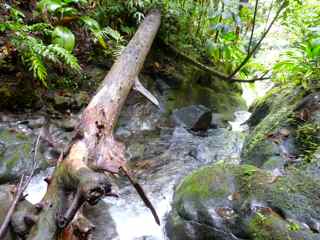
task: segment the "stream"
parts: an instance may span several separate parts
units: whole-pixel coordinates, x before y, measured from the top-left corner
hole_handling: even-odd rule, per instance
[[[120,198],[106,198],[96,207],[90,207],[87,213],[89,219],[98,226],[94,232],[93,239],[100,240],[166,240],[164,229],[166,217],[170,210],[175,187],[180,180],[194,170],[202,166],[223,161],[230,163],[239,163],[241,150],[248,128],[245,122],[251,115],[246,111],[234,111],[234,120],[229,122],[226,126],[211,127],[206,133],[193,132],[181,126],[175,126],[167,123],[168,117],[164,119],[163,115],[164,109],[158,109],[145,100],[132,104],[127,104],[122,111],[115,134],[117,138],[125,143],[127,148],[126,152],[128,163],[134,175],[142,186],[153,204],[161,220],[161,227],[156,224],[150,211],[146,208],[134,189],[125,178],[121,177],[113,180],[114,191],[119,194]],[[73,114],[63,119],[57,119],[47,122],[43,114],[24,114],[14,115],[0,112],[0,137],[6,140],[6,152],[12,153],[18,149],[22,160],[30,157],[22,151],[26,144],[31,144],[37,136],[42,126],[46,126],[46,134],[50,136],[51,140],[62,145],[70,141],[72,131],[80,115]],[[44,178],[52,174],[54,168],[47,165],[54,165],[54,161],[60,153],[46,142],[42,142],[38,157],[44,164],[40,164],[40,170],[33,178],[26,191],[27,199],[33,203],[39,202],[45,194],[47,185]],[[243,96],[248,106],[259,96],[261,96],[272,86],[269,81],[256,84],[256,89],[243,84]],[[270,51],[272,43],[276,37],[269,37],[264,52]],[[26,139],[17,136],[21,133],[30,137]],[[273,55],[277,54],[281,50],[277,49]],[[3,138],[8,132],[10,137]],[[18,171],[19,167],[12,169]],[[275,59],[269,59],[272,63]],[[0,141],[0,153],[2,147]],[[259,57],[262,59],[263,53]]]
[[[97,207],[99,214],[92,218],[100,218],[107,231],[102,234],[103,238],[98,234],[94,239],[126,240],[141,239],[154,239],[159,240],[166,239],[163,228],[166,215],[170,210],[170,206],[175,186],[181,178],[185,176],[193,170],[207,164],[220,161],[226,161],[234,163],[239,163],[239,157],[244,138],[246,126],[240,125],[251,115],[244,111],[235,112],[235,120],[229,124],[233,127],[210,129],[204,134],[196,134],[181,127],[155,126],[160,117],[159,111],[148,103],[134,107],[133,119],[132,117],[129,122],[125,115],[120,117],[120,126],[116,132],[117,138],[124,139],[127,146],[127,157],[131,168],[153,203],[162,221],[161,227],[157,225],[148,209],[146,208],[133,188],[126,179],[120,178],[115,180],[114,184],[119,195],[120,199],[107,198]],[[46,184],[44,178],[52,173],[54,167],[50,167],[34,176],[26,191],[28,200],[33,203],[38,203],[46,192]],[[1,127],[13,128],[19,131],[35,136],[39,129],[31,129],[30,123],[41,122],[41,116],[37,119],[33,116],[33,120],[23,119],[16,120],[12,118],[2,123]],[[67,141],[69,132],[60,127],[61,123],[56,121],[48,128],[55,140],[62,142]],[[53,149],[41,149],[41,158],[48,158]]]

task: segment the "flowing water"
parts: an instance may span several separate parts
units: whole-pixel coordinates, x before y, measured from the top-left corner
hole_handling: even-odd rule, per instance
[[[238,163],[241,148],[243,143],[245,126],[241,125],[248,117],[250,113],[243,111],[235,113],[235,121],[230,122],[232,128],[209,129],[208,133],[202,134],[191,132],[181,127],[165,127],[155,128],[153,123],[160,113],[156,111],[143,119],[140,117],[132,118],[128,121],[124,120],[124,124],[117,129],[117,136],[126,138],[127,154],[131,168],[153,203],[161,219],[161,226],[157,225],[148,209],[146,208],[133,188],[126,179],[120,178],[115,181],[120,197],[119,199],[107,198],[103,200],[107,207],[105,220],[110,230],[103,238],[116,240],[151,239],[162,240],[166,238],[163,229],[166,214],[170,211],[174,188],[180,179],[195,169],[207,164],[222,161]],[[49,168],[41,172],[33,178],[26,191],[28,200],[33,203],[38,203],[46,192],[46,183],[42,180],[53,172],[53,168]],[[62,129],[50,127],[58,140],[65,138],[65,133]]]

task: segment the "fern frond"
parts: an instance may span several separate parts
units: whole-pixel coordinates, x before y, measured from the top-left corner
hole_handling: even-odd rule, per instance
[[[23,25],[17,22],[2,22],[4,23],[0,23],[0,32],[2,32],[8,30],[17,31],[21,29],[22,27],[23,29]]]
[[[45,55],[46,57],[50,56],[52,57],[48,57],[53,61],[54,57],[52,56],[55,56],[62,62],[68,65],[70,68],[79,72],[81,69],[81,68],[76,57],[65,49],[55,44],[51,44],[47,46],[47,50],[45,51]]]
[[[75,70],[79,72],[81,68],[76,57],[69,52],[65,49],[55,44],[51,44],[47,46],[39,39],[21,32],[11,39],[11,42],[20,53],[23,61],[27,66],[29,70],[33,72],[35,77],[38,78],[47,88],[47,84],[45,80],[47,76],[47,71],[44,63],[44,59],[48,59],[50,61],[54,63],[63,63]]]
[[[42,82],[44,86],[48,87],[46,81],[47,75],[47,71],[42,59],[39,55],[33,54],[31,54],[29,59],[30,63],[30,70],[32,70],[34,74],[35,78],[37,78]]]
[[[110,37],[117,42],[120,43],[124,42],[124,39],[122,35],[121,37],[121,34],[117,31],[108,26],[104,28],[98,33],[101,35],[105,37],[106,38],[110,38]]]
[[[26,25],[26,30],[30,32],[41,32],[45,35],[51,35],[52,33],[53,28],[52,25],[45,23],[37,23],[30,25]]]
[[[112,56],[113,56],[117,58],[120,56],[125,48],[125,46],[121,45],[117,45],[114,49],[113,48],[111,52]]]
[[[43,61],[42,57],[33,51],[25,51],[22,56],[22,59],[24,63],[25,63],[29,70],[30,71],[32,71],[35,78],[39,79],[42,83],[43,85],[47,87],[46,79],[47,75],[47,71]]]

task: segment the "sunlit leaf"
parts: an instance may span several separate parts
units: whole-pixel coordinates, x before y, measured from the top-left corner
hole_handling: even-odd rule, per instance
[[[52,43],[56,44],[64,48],[68,51],[71,52],[73,49],[75,45],[75,37],[71,30],[65,27],[59,26],[55,28],[52,34]]]
[[[65,5],[61,0],[40,0],[42,1],[38,2],[37,7],[41,12],[46,11],[50,12],[54,12],[59,8]]]

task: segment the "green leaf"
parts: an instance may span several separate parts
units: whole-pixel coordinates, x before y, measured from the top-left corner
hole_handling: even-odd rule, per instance
[[[68,4],[73,3],[87,4],[86,3],[88,2],[85,0],[64,0],[62,1]]]
[[[208,53],[215,61],[219,59],[220,55],[219,52],[220,46],[212,41],[213,40],[207,40],[206,45],[206,49]]]
[[[81,22],[82,20],[84,24],[88,26],[87,27],[91,30],[101,31],[100,30],[100,26],[98,22],[94,19],[88,16],[84,16],[80,18]]]
[[[59,8],[65,5],[65,3],[60,0],[41,0],[37,5],[37,9],[42,12],[44,11],[53,12],[54,12]]]
[[[75,37],[71,30],[65,27],[59,26],[55,28],[52,34],[52,43],[56,44],[70,52],[72,51],[75,45]]]
[[[78,10],[72,7],[61,7],[63,8],[59,8],[58,11],[62,16],[74,16],[78,14],[79,12]]]
[[[224,39],[228,41],[233,41],[237,39],[237,37],[235,33],[234,32],[230,32],[226,34],[223,34],[222,38],[223,36],[223,40]]]

